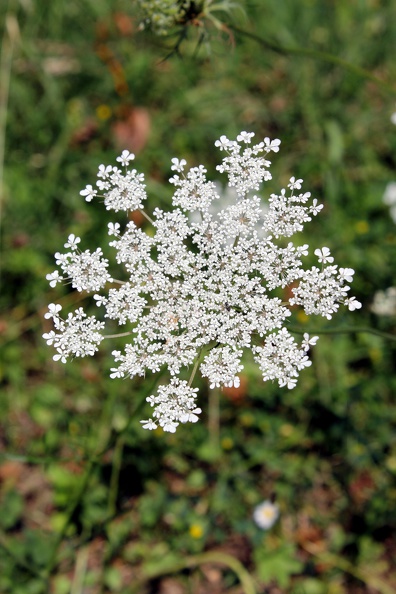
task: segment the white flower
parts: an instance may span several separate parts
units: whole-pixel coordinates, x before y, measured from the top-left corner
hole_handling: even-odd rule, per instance
[[[62,282],[63,278],[64,277],[60,276],[58,271],[53,271],[55,272],[46,275],[46,278],[49,282],[50,280],[50,287],[54,288],[58,283]]]
[[[374,300],[370,310],[377,315],[384,316],[396,316],[396,287],[390,287],[383,291],[377,291],[374,296]]]
[[[313,347],[319,339],[319,337],[317,336],[310,337],[309,333],[304,333],[303,338],[302,345],[301,345],[304,350],[308,351],[312,345]]]
[[[95,294],[93,297],[95,300],[98,307],[105,305],[108,303],[108,299],[104,296],[103,295]]]
[[[62,306],[58,304],[55,304],[51,303],[50,305],[49,303],[48,309],[49,311],[43,316],[47,319],[55,318],[57,317],[59,312],[62,310]]]
[[[350,311],[353,311],[362,307],[362,305],[355,297],[351,297],[351,298],[345,300],[345,303]]]
[[[224,135],[222,135],[219,140],[216,140],[215,142],[215,146],[219,148],[221,150],[227,150],[232,147],[233,143]]]
[[[312,204],[309,210],[309,212],[315,216],[322,210],[323,206],[323,205],[318,203],[317,199],[313,199]]]
[[[152,419],[147,419],[149,420],[141,420],[140,422],[142,425],[144,429],[153,430],[157,428],[157,426]]]
[[[250,350],[266,381],[276,381],[280,387],[295,388],[302,369],[312,365],[307,353],[319,338],[305,333],[301,343],[286,329],[292,306],[301,306],[307,315],[320,315],[330,320],[342,304],[352,312],[362,306],[349,292],[354,272],[352,268],[337,268],[327,246],[314,251],[322,266],[305,269],[301,260],[309,255],[309,245],[295,245],[291,238],[322,209],[309,192],[293,193],[301,189],[302,180],[291,177],[288,187],[270,196],[265,204],[259,193],[263,183],[270,179],[268,152],[278,152],[280,141],[267,139],[252,146],[253,133],[242,131],[234,141],[222,136],[215,144],[226,153],[217,169],[227,176],[231,203],[224,204],[219,199],[218,184],[207,179],[207,172],[203,164],[187,170],[185,159],[172,158],[174,195],[169,213],[157,208],[145,218],[152,222],[152,228],[140,228],[130,219],[122,229],[119,223],[108,223],[109,245],[115,252],[116,281],[110,273],[110,263],[102,249],[79,251],[80,238],[71,233],[65,245],[69,252],[54,254],[59,270],[47,275],[51,288],[63,280],[79,291],[91,293],[97,306],[101,306],[104,322],[87,315],[81,307],[64,319],[60,318],[61,305],[50,304],[44,318],[53,320],[54,329],[43,337],[56,351],[54,359],[65,363],[69,358],[95,355],[103,338],[102,330],[108,322],[122,326],[120,334],[126,339],[124,349],[112,351],[114,365],[110,370],[110,378],[132,378],[166,370],[169,380],[146,399],[152,410],[152,417],[141,422],[144,429],[159,427],[172,434],[181,424],[198,422],[201,411],[194,382],[195,372],[206,378],[211,388],[239,387],[244,354]],[[124,150],[118,160],[124,168],[100,165],[97,182],[106,210],[129,212],[143,207],[146,196],[144,176],[135,169],[129,169],[132,154]],[[88,185],[81,195],[91,199],[97,192]],[[281,300],[279,292],[290,296]]]
[[[396,182],[389,182],[386,187],[384,192],[383,199],[384,203],[389,206],[389,213],[393,221],[396,223]]]
[[[123,150],[122,154],[118,157],[115,159],[122,164],[121,165],[125,166],[125,167],[129,165],[129,162],[135,159],[135,155],[127,150]]]
[[[107,179],[112,171],[113,169],[111,165],[106,166],[102,164],[100,164],[98,170],[98,178],[105,179]],[[92,186],[87,186],[87,188],[92,188]]]
[[[67,361],[67,357],[66,354],[65,354],[60,351],[59,353],[54,355],[53,358],[54,361],[57,362],[59,361],[63,363],[64,365]]]
[[[334,258],[330,256],[330,252],[329,248],[325,247],[321,248],[323,249],[315,249],[314,254],[318,256],[318,259],[320,263],[332,263],[334,260]]]
[[[339,268],[339,278],[344,281],[348,282],[352,282],[355,271],[351,268]]]
[[[278,139],[270,140],[267,136],[264,140],[264,142],[268,150],[272,151],[276,153],[279,152],[279,147],[281,143],[282,142]]]
[[[392,112],[390,119],[392,123],[392,124],[396,125],[396,112],[394,112],[393,114]]]
[[[270,529],[274,525],[277,520],[279,516],[279,507],[274,503],[268,500],[266,500],[255,508],[253,514],[253,518],[255,522],[261,529],[266,530]]]
[[[176,172],[181,172],[183,171],[185,166],[187,163],[188,162],[184,159],[179,160],[178,158],[172,158],[172,163],[171,170],[178,171]]]
[[[51,346],[53,344],[56,337],[56,333],[53,331],[48,332],[50,333],[46,333],[42,335],[47,344]]]
[[[81,241],[81,239],[73,234],[70,234],[68,238],[68,240],[64,245],[64,247],[69,248],[73,251],[78,249],[78,243],[82,242]]]
[[[92,185],[87,185],[85,189],[81,191],[80,190],[80,195],[84,197],[87,202],[89,202],[97,195],[97,191],[94,189],[93,189]]]
[[[201,364],[200,368],[202,376],[208,377],[210,384],[210,388],[220,387],[221,385],[232,386],[239,383],[239,378],[235,375],[243,369],[243,366],[240,362],[242,354],[242,350],[231,349],[229,346],[213,348],[208,355],[204,358],[204,362]]]
[[[120,224],[118,223],[108,223],[108,233],[111,237],[113,235],[115,236],[119,236],[120,228]]]
[[[389,182],[386,187],[383,196],[383,201],[386,205],[391,206],[395,204],[396,204],[396,182]]]
[[[295,388],[297,378],[300,370],[311,365],[311,362],[306,355],[306,347],[299,348],[294,339],[284,327],[279,332],[268,335],[263,346],[256,346],[252,347],[254,358],[262,372],[264,381],[271,380],[277,380],[280,387],[286,386],[290,389]]]
[[[298,179],[296,180],[294,176],[292,178],[291,176],[288,186],[291,190],[297,189],[301,189],[303,180],[302,179]]]
[[[243,142],[247,144],[250,144],[253,137],[254,137],[254,133],[250,133],[243,131],[237,137],[237,141],[239,142]]]

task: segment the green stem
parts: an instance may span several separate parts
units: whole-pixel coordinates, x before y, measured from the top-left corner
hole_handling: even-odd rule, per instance
[[[187,557],[181,561],[170,566],[165,571],[162,567],[159,571],[150,571],[148,577],[152,578],[169,573],[175,573],[185,569],[209,563],[212,564],[218,564],[228,566],[237,576],[245,593],[246,594],[256,594],[256,589],[252,578],[240,561],[231,555],[222,552],[214,551]]]
[[[123,337],[132,335],[132,332],[126,332],[122,333],[109,335],[105,335],[104,334],[103,339],[110,339]]]
[[[49,577],[56,565],[58,550],[66,534],[74,513],[84,496],[89,484],[90,479],[96,467],[101,461],[103,455],[108,450],[112,432],[107,426],[106,420],[108,417],[108,410],[105,406],[100,425],[103,429],[98,431],[98,444],[95,452],[89,461],[87,467],[77,490],[66,511],[66,519],[61,529],[56,538],[53,549],[53,553],[46,567],[44,575]],[[123,437],[130,427],[131,423],[146,401],[147,394],[151,394],[161,375],[160,375],[145,393],[135,408],[124,428],[118,433],[118,438],[119,448]],[[118,482],[117,465],[121,466],[121,460],[114,462],[115,470],[116,468],[113,480]],[[109,499],[109,509],[112,504],[114,495],[117,491],[116,482]],[[116,446],[116,455],[122,456],[122,450],[118,452]]]
[[[188,386],[191,386],[195,376],[199,364],[201,357],[203,348],[197,356],[194,365],[193,369],[188,382]]]
[[[84,495],[88,487],[89,481],[96,466],[98,460],[93,460],[89,462],[78,488],[66,511],[66,518],[61,529],[57,535],[56,539],[53,546],[53,551],[45,570],[45,574],[48,578],[56,565],[58,550],[66,534],[72,519],[73,515]]]
[[[1,44],[0,61],[0,224],[2,216],[2,204],[5,198],[4,193],[4,170],[5,148],[8,104],[9,98],[9,91],[14,50],[16,43],[19,38],[19,29],[17,20],[9,7],[5,16],[5,23],[4,32]],[[0,236],[0,244],[1,242],[1,234]]]
[[[294,333],[303,335],[305,332],[311,335],[318,334],[353,334],[366,333],[375,335],[380,337],[386,340],[396,341],[396,335],[378,330],[373,328],[367,327],[350,327],[332,328],[314,329],[304,328],[304,329],[292,326],[288,326],[289,330]]]
[[[151,218],[143,209],[139,209],[139,210],[141,213],[146,219],[147,220],[153,225],[154,225],[154,222],[152,218],[151,220]]]
[[[312,555],[324,563],[340,569],[346,573],[350,574],[377,591],[381,594],[394,594],[394,587],[388,584],[380,577],[367,572],[366,570],[355,567],[354,565],[347,560],[335,554],[324,551],[324,552],[317,550],[315,546],[310,544],[304,544],[303,548]]]
[[[220,390],[219,388],[209,389],[208,408],[208,427],[209,439],[214,453],[220,450]]]
[[[110,481],[109,491],[108,506],[108,515],[111,517],[115,516],[116,512],[116,508],[118,492],[118,486],[122,463],[122,459],[124,444],[124,435],[119,435],[117,439],[113,454],[112,469]]]
[[[25,570],[34,576],[46,582],[46,575],[41,572],[35,567],[15,553],[4,532],[0,529],[0,547],[11,557],[15,564],[17,566]]]
[[[372,81],[385,91],[395,94],[396,90],[391,84],[383,81],[364,68],[353,64],[331,53],[308,48],[283,46],[266,40],[254,33],[241,29],[233,24],[228,25],[231,30],[255,41],[265,48],[283,55],[290,55],[303,56],[328,62],[336,65],[358,76]]]

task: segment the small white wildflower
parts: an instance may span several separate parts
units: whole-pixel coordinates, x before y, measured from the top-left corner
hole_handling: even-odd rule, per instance
[[[123,376],[123,374],[121,370],[117,368],[111,368],[110,371],[110,378],[113,379],[118,378],[122,378]]]
[[[196,423],[199,419],[198,415],[203,411],[199,408],[197,408],[193,410],[180,415],[180,421],[183,423],[189,422]]]
[[[141,423],[143,428],[146,429],[150,430],[154,430],[157,428],[157,424],[151,419],[147,419],[149,420],[141,420],[140,423]]]
[[[100,164],[98,170],[98,178],[103,179],[107,179],[112,171],[113,169],[113,167],[109,165],[107,166]],[[92,188],[92,186],[87,186],[87,188]]]
[[[345,304],[351,312],[352,311],[362,308],[362,305],[355,297],[351,297],[351,298],[345,300]]]
[[[279,517],[279,507],[274,503],[269,500],[266,500],[255,508],[253,514],[253,518],[255,522],[261,529],[266,530],[270,529],[276,522]]]
[[[49,282],[50,280],[50,287],[54,288],[57,284],[63,281],[63,277],[61,275],[60,276],[58,271],[53,271],[55,272],[46,275],[46,278]]]
[[[290,180],[288,186],[291,190],[297,189],[301,189],[303,180],[302,179],[298,179],[296,180],[294,176],[290,178]]]
[[[172,158],[172,163],[171,170],[173,170],[179,172],[183,172],[184,168],[187,163],[188,162],[184,159],[179,160],[178,158]]]
[[[108,300],[105,296],[97,294],[96,293],[93,297],[96,302],[96,305],[99,307],[107,304]]]
[[[108,234],[111,236],[119,236],[120,228],[120,224],[118,223],[108,223]]]
[[[253,137],[254,137],[254,133],[250,133],[243,131],[237,137],[237,141],[239,142],[243,142],[247,144],[250,144]]]
[[[122,164],[121,165],[125,166],[125,167],[129,165],[129,162],[135,159],[135,155],[127,150],[123,150],[122,154],[118,157],[115,159]]]
[[[307,256],[308,256],[308,251],[309,245],[307,244],[302,245],[304,246],[300,246],[296,248],[298,255]]]
[[[264,140],[264,143],[267,149],[267,150],[272,151],[276,153],[279,152],[279,149],[281,142],[279,139],[270,140],[267,136]]]
[[[353,281],[353,277],[355,272],[354,269],[350,268],[339,268],[339,278],[347,282],[351,282]]]
[[[330,254],[330,252],[329,248],[325,247],[321,248],[323,249],[315,249],[314,254],[318,256],[318,259],[320,263],[331,263],[335,260],[334,259]]]
[[[215,146],[219,148],[221,150],[227,150],[233,146],[233,142],[228,139],[225,135],[222,135],[219,140],[216,140],[215,142]]]
[[[80,190],[80,195],[84,197],[87,202],[90,202],[96,195],[97,197],[97,190],[93,189],[92,185],[87,185],[85,189],[81,191]]]
[[[57,317],[59,312],[62,310],[62,306],[58,304],[54,304],[52,303],[48,305],[48,309],[49,311],[43,316],[47,319],[49,319]]]
[[[322,210],[323,206],[323,204],[319,204],[317,200],[318,199],[313,199],[312,204],[309,210],[309,212],[315,216]]]
[[[56,333],[55,332],[51,330],[49,333],[46,333],[42,335],[47,344],[51,346],[53,344],[56,337]]]
[[[301,345],[304,350],[308,351],[312,345],[313,347],[319,339],[319,337],[317,336],[313,336],[311,337],[308,333],[304,333],[303,338],[302,345]]]
[[[82,242],[81,241],[81,239],[73,234],[70,234],[68,238],[68,240],[64,245],[65,248],[69,248],[73,251],[78,249],[78,243]]]

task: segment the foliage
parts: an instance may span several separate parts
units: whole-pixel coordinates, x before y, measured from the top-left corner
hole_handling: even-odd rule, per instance
[[[393,2],[335,3],[325,0],[246,2],[246,29],[267,42],[266,47],[234,28],[212,31],[208,53],[196,53],[197,39],[191,34],[167,61],[173,43],[140,30],[130,1],[9,2],[7,11],[0,15],[2,36],[1,89],[9,76],[9,95],[0,95],[0,145],[4,144],[5,165],[1,191],[2,213],[0,407],[0,592],[18,594],[85,592],[166,592],[165,587],[195,592],[245,591],[253,585],[257,592],[334,593],[394,592],[396,581],[395,554],[396,392],[394,343],[395,319],[371,312],[375,293],[396,285],[395,226],[382,199],[386,185],[395,179],[396,129],[390,122],[396,96],[382,85],[320,55],[329,52],[387,82],[395,79],[393,41],[396,36],[396,9]],[[61,367],[51,362],[41,334],[49,330],[42,315],[54,297],[44,277],[53,269],[53,255],[70,228],[100,246],[108,230],[100,206],[87,208],[79,194],[99,162],[111,162],[124,147],[136,153],[140,169],[146,172],[153,207],[167,208],[171,200],[162,182],[171,176],[170,157],[187,157],[190,164],[206,163],[213,178],[218,155],[206,151],[222,133],[234,138],[241,129],[255,130],[256,137],[280,137],[288,157],[274,163],[274,179],[288,181],[291,174],[304,179],[326,208],[301,242],[327,244],[343,264],[356,269],[354,289],[364,308],[340,317],[336,328],[325,321],[312,327],[300,315],[297,330],[322,336],[313,350],[313,362],[293,392],[259,381],[253,363],[246,365],[240,387],[217,392],[200,385],[204,422],[180,429],[175,435],[142,431],[138,421],[153,385],[150,377],[132,382],[107,379],[109,352]],[[265,499],[276,500],[281,517],[269,531],[262,531],[252,520],[253,509]],[[67,286],[61,301],[65,309],[79,307]],[[317,56],[282,50],[314,49]]]

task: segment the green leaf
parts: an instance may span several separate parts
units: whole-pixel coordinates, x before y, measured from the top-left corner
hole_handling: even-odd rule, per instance
[[[22,516],[23,511],[24,507],[24,502],[22,496],[15,489],[11,489],[7,491],[1,503],[0,525],[6,530],[13,528]]]
[[[282,588],[286,588],[290,583],[290,579],[291,575],[299,573],[303,569],[303,564],[295,558],[295,547],[291,545],[286,545],[272,551],[268,551],[264,548],[260,548],[256,550],[254,555],[257,568],[257,572],[261,580],[266,583],[273,580]]]

